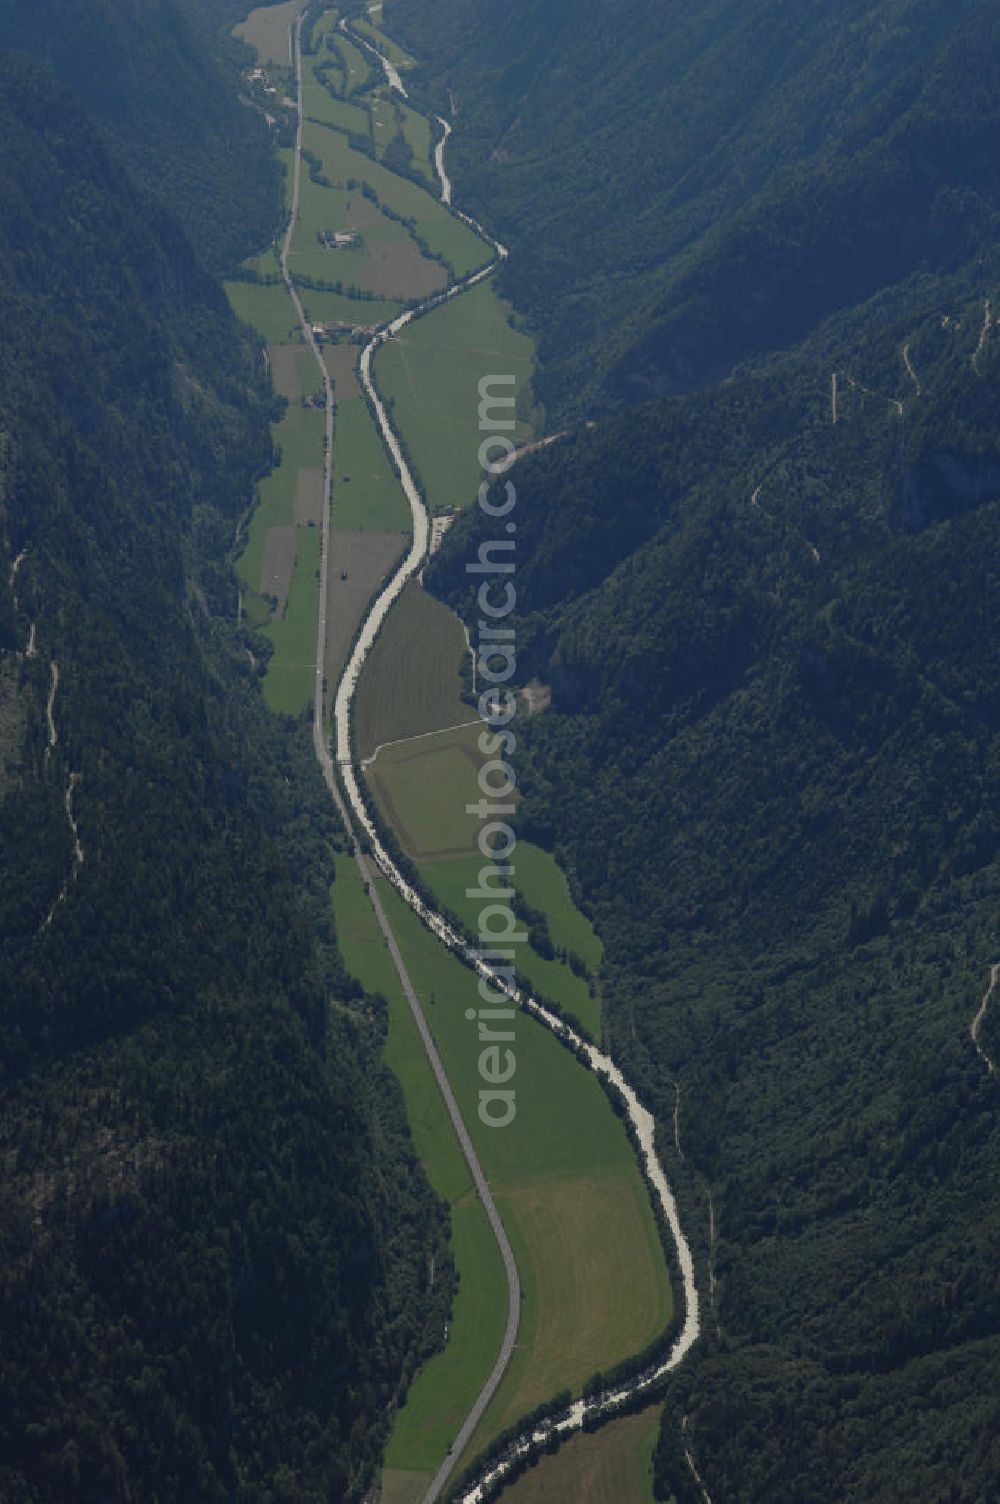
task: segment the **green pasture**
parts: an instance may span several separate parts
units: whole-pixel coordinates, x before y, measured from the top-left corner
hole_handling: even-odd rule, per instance
[[[298,290],[306,316],[311,322],[322,323],[340,322],[371,328],[392,320],[404,308],[400,301],[377,298],[361,298],[298,286]]]
[[[292,404],[287,409],[283,420],[272,428],[273,440],[280,453],[280,462],[259,483],[258,500],[247,529],[246,543],[237,563],[237,574],[252,593],[258,590],[262,557],[267,533],[270,528],[291,525],[295,522],[295,501],[299,469],[321,467],[325,417],[321,411]]]
[[[410,508],[365,401],[353,399],[338,403],[334,439],[333,501],[332,524],[337,529],[400,532],[413,530]]]
[[[367,183],[374,189],[381,203],[388,205],[394,212],[416,222],[416,231],[427,244],[432,253],[442,255],[460,278],[490,260],[490,250],[477,235],[441,205],[431,191],[393,173],[382,165],[350,147],[345,136],[339,132],[307,125],[308,146],[322,161],[324,174],[334,185],[345,186],[349,180]]]
[[[386,35],[369,17],[354,20],[353,25],[357,31],[371,40],[378,49],[382,53],[401,71],[413,66],[415,61],[400,45]]]
[[[459,854],[472,854],[480,824],[477,816],[466,813],[466,805],[477,804],[482,796],[477,777],[480,759],[475,740],[480,728],[478,722],[441,735],[433,735],[384,747],[367,770],[368,780],[384,817],[394,829],[408,855],[417,862],[433,861]]]
[[[231,306],[239,319],[253,328],[268,345],[290,343],[302,336],[294,306],[283,284],[261,285],[229,280],[224,285]]]
[[[300,527],[296,529],[296,558],[290,595],[283,616],[269,623],[263,630],[274,646],[274,653],[269,663],[263,685],[264,697],[271,710],[297,716],[312,703],[315,682],[318,587],[317,577],[321,555],[321,532],[320,528]]]
[[[372,67],[368,60],[368,56],[342,35],[337,35],[337,50],[341,57],[345,80],[345,87],[348,95],[356,92],[367,84],[372,74]]]
[[[573,907],[566,880],[550,854],[525,842],[519,842],[511,860],[515,871],[508,884],[532,907],[545,913],[554,946],[574,949],[589,965],[600,959],[600,944],[586,918]],[[564,961],[540,956],[528,946],[522,947],[517,966],[538,993],[556,1002],[579,1021],[596,1040],[601,1036],[600,1003],[590,995],[586,980],[576,975]],[[466,897],[467,890],[479,888],[479,873],[486,864],[480,855],[422,863],[420,870],[423,880],[431,887],[441,903],[468,924],[475,924],[481,901]],[[570,936],[585,945],[586,954],[570,943]],[[394,799],[402,799],[402,793],[394,787]]]
[[[416,1151],[436,1193],[450,1203],[452,1251],[460,1283],[449,1323],[449,1342],[419,1373],[395,1422],[385,1458],[387,1468],[434,1471],[496,1360],[506,1319],[506,1283],[498,1249],[481,1203],[473,1192],[471,1177],[427,1061],[411,1012],[351,858],[338,854],[333,894],[337,939],[348,969],[370,993],[380,992],[389,1003],[389,1032],[384,1058],[401,1083]]]
[[[556,1455],[544,1457],[503,1493],[504,1504],[654,1504],[653,1483],[653,1456],[659,1436],[660,1406],[654,1406],[639,1414],[611,1422],[592,1434],[581,1433],[564,1443]]]
[[[525,1301],[518,1351],[476,1438],[477,1447],[544,1397],[566,1387],[576,1390],[597,1368],[608,1367],[646,1346],[667,1324],[671,1310],[669,1283],[649,1200],[626,1135],[595,1078],[542,1027],[521,1013],[512,1020],[514,1057],[517,1116],[505,1129],[485,1127],[478,1116],[480,1041],[465,1012],[480,1005],[474,976],[443,948],[393,892],[383,885],[380,891],[416,989],[515,1248]]]
[[[517,395],[519,413],[529,407],[534,352],[532,339],[509,327],[509,306],[500,299],[489,280],[409,323],[396,338],[385,342],[375,358],[375,374],[381,396],[393,400],[393,419],[405,441],[433,511],[472,503],[484,475],[478,452],[484,435],[479,426],[480,381],[486,377],[514,376],[514,385],[495,384],[491,389],[497,396]],[[533,429],[520,417],[512,430],[496,428],[518,446],[530,440]],[[512,411],[499,405],[492,410],[502,420]],[[502,462],[504,449],[494,448],[488,457]]]
[[[365,664],[355,702],[354,722],[356,750],[361,757],[369,757],[379,744],[475,720],[477,710],[461,700],[461,666],[468,656],[464,634],[457,616],[414,581],[410,581],[394,605]]]

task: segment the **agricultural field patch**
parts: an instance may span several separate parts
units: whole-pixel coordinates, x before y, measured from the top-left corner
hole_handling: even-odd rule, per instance
[[[386,1456],[387,1466],[436,1468],[458,1430],[474,1399],[488,1376],[503,1338],[507,1293],[504,1272],[493,1234],[478,1197],[470,1188],[451,1208],[452,1251],[457,1267],[463,1274],[451,1313],[447,1346],[428,1361],[411,1386],[405,1405],[396,1417]],[[427,1073],[426,1057],[415,1030],[410,1049],[414,1060],[419,1049]],[[450,1121],[443,1125],[452,1134]]]
[[[596,970],[602,960],[603,946],[590,921],[574,904],[568,879],[553,855],[531,842],[520,842],[518,848],[518,886],[528,904],[545,912],[553,942],[557,946],[576,953],[590,970]]]
[[[384,92],[380,92],[373,100],[370,114],[372,138],[380,155],[395,135],[398,123],[391,99]]]
[[[309,0],[286,0],[281,4],[261,7],[251,12],[245,20],[233,28],[233,34],[254,49],[261,64],[272,64],[290,67],[289,28],[305,8]]]
[[[321,547],[321,529],[307,527],[295,529],[296,556],[290,591],[283,615],[264,628],[264,633],[274,645],[274,652],[269,662],[263,685],[264,698],[272,710],[295,716],[305,711],[312,701],[315,675],[316,620],[318,601],[318,575]]]
[[[239,281],[228,281],[224,285],[231,306],[239,319],[252,327],[269,347],[293,342],[300,331],[294,307],[283,284],[261,285]]]
[[[333,527],[339,529],[412,532],[412,520],[409,506],[394,468],[366,404],[357,400],[338,405],[334,440],[333,501]]]
[[[356,369],[359,351],[356,345],[347,341],[330,344],[322,346],[324,364],[333,382],[334,388],[334,398],[337,403],[349,401],[360,396],[360,390],[356,374]]]
[[[350,190],[347,195],[346,208],[346,219],[349,227],[365,230],[385,220],[377,204],[360,190]]]
[[[394,318],[402,309],[403,305],[400,301],[385,301],[372,297],[363,298],[312,289],[300,285],[298,289],[308,321],[323,324],[346,324],[353,328],[368,330]]]
[[[265,281],[271,279],[280,285],[281,273],[280,263],[274,246],[270,246],[264,251],[258,254],[247,257],[241,264],[241,269],[251,273]]]
[[[463,223],[441,206],[419,214],[415,226],[415,233],[426,242],[431,253],[442,257],[451,268],[456,279],[461,279],[484,266],[493,258],[493,250]],[[430,203],[437,204],[435,197]]]
[[[380,809],[409,856],[418,863],[474,853],[479,821],[466,812],[466,805],[480,801],[478,771],[481,761],[476,742],[481,725],[477,722],[457,730],[383,747],[366,772]]]
[[[396,107],[404,136],[413,153],[413,167],[431,177],[433,173],[432,158],[432,138],[430,124],[428,118],[404,104],[397,102]]]
[[[361,268],[355,284],[381,296],[403,299],[426,297],[447,285],[448,277],[446,268],[439,262],[428,259],[411,239],[394,243],[374,243],[369,246],[367,265]]]
[[[319,388],[319,380],[314,358],[311,352],[302,343],[271,346],[267,350],[274,390],[291,402],[297,402],[304,395],[311,395]]]
[[[275,600],[274,614],[279,616],[284,612],[289,594],[296,553],[295,526],[269,527],[265,536],[257,588],[260,595]]]
[[[474,1437],[469,1454],[530,1409],[567,1387],[577,1391],[594,1373],[606,1366],[609,1347],[620,1359],[643,1350],[667,1325],[671,1309],[659,1238],[648,1212],[648,1193],[638,1176],[612,1170],[601,1175],[543,1179],[497,1192],[497,1202],[512,1242],[524,1289],[530,1293],[523,1309],[519,1344],[478,1438]],[[628,1268],[629,1283],[610,1292],[606,1286]],[[589,1251],[588,1258],[566,1259],[570,1247]],[[533,1301],[533,1290],[544,1297]]]
[[[410,581],[394,605],[365,664],[355,702],[354,723],[356,749],[360,757],[370,757],[379,744],[475,720],[478,711],[461,699],[463,663],[469,659],[462,625],[449,609],[426,592],[417,581]]]
[[[433,1474],[413,1471],[387,1470],[383,1472],[380,1483],[379,1504],[421,1504]]]
[[[336,17],[333,11],[322,12],[314,21],[308,43],[312,55],[305,55],[306,43],[304,38],[304,63],[309,66],[322,59],[327,36],[336,36]]]
[[[325,185],[314,180],[304,166],[300,192],[299,218],[297,222],[293,248],[294,254],[309,250],[316,242],[316,234],[323,230],[342,230],[347,228],[347,207],[352,195],[343,187]],[[312,130],[324,138],[329,133]]]
[[[376,381],[383,397],[394,401],[393,419],[402,435],[433,510],[470,504],[484,475],[480,462],[479,389],[483,377],[515,377],[513,384],[496,382],[491,389],[497,398],[517,395],[516,426],[508,432],[498,424],[496,429],[518,446],[531,438],[531,384],[534,362],[533,341],[508,324],[509,305],[500,300],[489,280],[459,298],[452,299],[410,323],[379,349],[374,364]],[[499,405],[492,409],[501,422],[514,416],[515,409]],[[492,456],[501,460],[504,451],[497,447]]]
[[[295,507],[295,521],[298,526],[322,526],[323,493],[323,471],[318,468],[300,468],[297,473]]]
[[[340,56],[346,91],[349,96],[366,86],[372,75],[373,70],[366,55],[343,35],[338,34],[336,40],[336,51]]]
[[[303,86],[304,107],[306,121],[317,120],[352,134],[367,137],[370,133],[370,119],[368,111],[362,107],[342,99],[334,98],[324,84],[318,81]]]
[[[506,1310],[506,1285],[500,1258],[482,1205],[472,1191],[471,1178],[437,1088],[411,1014],[354,865],[347,856],[338,855],[333,893],[335,925],[347,968],[370,993],[379,992],[386,998],[389,1010],[389,1029],[384,1058],[401,1083],[416,1150],[435,1191],[450,1203],[451,1245],[460,1283],[448,1325],[448,1341],[417,1376],[395,1421],[386,1456],[387,1473],[382,1483],[402,1499],[416,1478],[435,1469],[490,1369],[501,1340]]]
[[[406,549],[408,536],[401,532],[339,530],[331,532],[327,606],[326,669],[329,686],[334,685],[346,660],[349,648],[366,607],[383,580]]]
[[[650,1204],[625,1132],[596,1080],[543,1028],[523,1013],[513,1020],[517,1115],[502,1133],[482,1126],[478,1116],[480,1049],[476,1029],[466,1016],[478,997],[474,976],[441,946],[381,880],[378,887],[430,1026],[514,1244],[525,1298],[520,1343],[511,1369],[483,1422],[477,1446],[535,1402],[543,1381],[547,1394],[579,1386],[595,1368],[606,1368],[636,1352],[666,1327],[671,1311],[669,1281]]]
[[[503,1504],[654,1504],[653,1483],[653,1456],[659,1435],[660,1407],[655,1405],[639,1414],[611,1422],[595,1433],[582,1433],[565,1442],[556,1455],[542,1458],[503,1494]]]
[[[586,918],[573,906],[565,878],[549,853],[520,840],[511,861],[514,869],[509,886],[532,908],[541,911],[545,916],[553,946],[573,951],[592,968],[599,964],[601,949]],[[519,951],[518,967],[536,993],[555,1002],[571,1015],[598,1041],[601,1036],[600,1000],[591,994],[587,980],[556,956],[541,955],[530,944]],[[427,862],[421,866],[421,875],[443,906],[468,925],[475,925],[478,902],[467,898],[467,890],[478,888],[483,859],[478,855]]]

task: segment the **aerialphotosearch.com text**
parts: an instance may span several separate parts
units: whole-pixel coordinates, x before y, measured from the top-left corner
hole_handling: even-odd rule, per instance
[[[516,671],[515,630],[510,620],[516,604],[515,574],[516,490],[508,475],[518,456],[512,436],[516,428],[515,376],[485,375],[479,383],[479,463],[485,477],[478,490],[478,505],[502,536],[480,543],[476,558],[467,564],[467,574],[477,578],[478,631],[473,643],[479,714],[486,723],[477,741],[483,760],[479,770],[480,799],[465,809],[479,820],[477,843],[485,864],[479,871],[477,886],[466,890],[466,897],[479,903],[477,954],[506,985],[514,989],[516,947],[528,939],[513,910],[516,836],[510,820],[515,813],[516,774],[511,759],[516,749],[516,736],[509,726],[516,714],[516,698],[509,685]],[[467,1010],[466,1018],[478,1026],[480,1086],[478,1112],[482,1123],[497,1128],[508,1126],[516,1116],[515,1006],[482,975],[478,980],[479,1006]]]

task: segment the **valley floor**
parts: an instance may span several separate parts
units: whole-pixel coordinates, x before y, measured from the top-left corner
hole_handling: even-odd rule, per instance
[[[288,404],[273,433],[280,459],[245,526],[239,563],[244,619],[270,642],[263,693],[274,711],[306,715],[320,685],[324,720],[373,597],[413,546],[413,500],[380,435],[377,410],[363,389],[370,369],[431,512],[461,507],[476,493],[479,379],[500,368],[518,379],[518,445],[530,443],[532,349],[488,280],[404,326],[357,366],[360,347],[409,305],[485,267],[493,249],[446,205],[450,190],[430,123],[402,99],[402,81],[412,62],[397,48],[382,83],[371,48],[390,49],[373,23],[364,38],[349,34],[331,9],[316,21],[302,53],[300,155],[285,152],[292,220],[284,249],[255,258],[228,287],[235,309],[261,332],[275,388]],[[462,1455],[451,1455],[462,1423],[486,1382],[504,1338],[508,1291],[497,1246],[433,1076],[413,1013],[354,864],[342,858],[333,895],[337,931],[348,965],[367,990],[388,1000],[387,1059],[402,1083],[415,1143],[432,1186],[450,1207],[458,1292],[440,1351],[418,1376],[395,1423],[386,1456],[384,1499],[433,1498],[436,1470],[463,1465],[528,1411],[645,1349],[665,1331],[673,1311],[670,1288],[652,1208],[629,1141],[599,1084],[544,1026],[521,1014],[517,1023],[518,1116],[502,1134],[481,1124],[477,1112],[479,1041],[466,1009],[476,999],[474,979],[381,879],[378,893],[515,1251],[523,1305],[512,1361]],[[412,578],[394,603],[360,676],[352,712],[354,747],[382,816],[440,903],[466,923],[475,917],[466,894],[481,864],[467,803],[479,798],[479,721],[461,695],[468,647],[459,622]],[[520,963],[526,979],[599,1040],[601,947],[551,856],[527,844],[518,850],[517,887],[543,927]],[[584,1471],[598,1481],[607,1459],[647,1448],[647,1425],[611,1425],[586,1440]],[[281,68],[271,39],[268,75],[282,91],[296,88],[292,72]],[[332,449],[327,453],[323,407],[332,415]],[[408,147],[405,175],[391,169]],[[262,34],[251,16],[246,35]]]

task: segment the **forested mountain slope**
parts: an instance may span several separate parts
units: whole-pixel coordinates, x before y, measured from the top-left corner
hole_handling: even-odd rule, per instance
[[[238,98],[238,65],[253,56],[220,31],[242,17],[247,8],[231,0],[32,0],[0,0],[0,47],[43,57],[59,80],[105,125],[117,151],[141,185],[171,205],[210,270],[222,274],[267,241],[276,229],[281,210],[280,182],[263,117]]]
[[[957,1504],[1000,1496],[1000,1198],[1000,1090],[969,1033],[1000,952],[1000,592],[995,564],[1000,517],[998,260],[991,238],[1000,199],[990,144],[1000,73],[992,7],[867,6],[855,88],[812,146],[826,158],[761,186],[751,178],[687,256],[657,263],[663,321],[614,368],[657,385],[693,388],[607,419],[517,463],[518,682],[536,676],[552,690],[552,707],[519,726],[523,831],[556,848],[606,943],[606,1028],[612,1048],[658,1112],[660,1145],[672,1145],[676,1098],[684,1159],[672,1154],[686,1220],[698,1247],[707,1332],[692,1362],[671,1385],[658,1462],[659,1496],[701,1501],[681,1445],[681,1421],[711,1497],[749,1504]],[[532,251],[533,175],[563,126],[553,117],[535,160],[465,168],[483,196],[495,190]],[[464,565],[492,529],[475,507],[451,529],[427,583],[474,623],[478,617]],[[821,6],[806,8],[767,52],[769,76],[810,75],[833,65]],[[551,392],[568,393],[557,344],[589,282],[561,238],[564,290],[531,308],[549,334]],[[1000,1058],[1000,1009],[988,1010],[980,1043]],[[655,7],[665,56],[687,33]],[[734,110],[745,79],[736,69],[712,108]],[[875,45],[874,15],[911,21]],[[580,56],[605,69],[582,20]],[[563,75],[554,64],[536,83],[548,99]],[[908,53],[907,68],[888,78],[886,50]],[[625,192],[594,167],[590,191]],[[883,80],[883,98],[863,97],[871,70]],[[812,250],[851,246],[827,265]],[[685,349],[701,364],[677,377]],[[626,292],[606,283],[608,307]],[[503,130],[518,139],[513,106]]]
[[[964,275],[860,310],[794,354],[712,392],[640,409],[522,462],[518,469],[518,681],[536,675],[552,689],[552,707],[520,728],[524,833],[556,847],[607,944],[606,1026],[614,1050],[656,1108],[666,1146],[679,1082],[685,1163],[675,1165],[701,1255],[709,1333],[688,1374],[673,1385],[660,1463],[664,1497],[698,1501],[679,1446],[680,1415],[690,1412],[699,1465],[713,1497],[746,1501],[980,1501],[999,1492],[1000,1288],[1000,1092],[968,1036],[997,954],[1000,893],[1000,595],[995,564],[1000,508],[1000,444],[995,415],[1000,349],[994,330],[974,364],[985,306]],[[469,517],[452,531],[428,581],[476,622],[463,565],[490,530]],[[715,1198],[717,1298],[710,1296],[707,1190]],[[1000,1058],[1000,1009],[987,1014],[982,1043]],[[1000,294],[1000,266],[992,262],[975,291]],[[838,423],[831,423],[830,372],[841,372]],[[903,342],[922,386],[919,398],[899,358]]]
[[[385,17],[428,61],[423,85],[444,108],[453,89],[458,109],[453,155],[459,191],[513,246],[503,281],[541,337],[540,393],[557,422],[651,395],[700,388],[749,356],[795,343],[826,317],[917,271],[951,268],[992,241],[1000,128],[994,80],[1000,23],[991,0],[829,0],[803,7],[797,0],[675,0],[539,6],[519,0],[498,10],[480,0],[428,5],[425,0],[390,0]]]
[[[80,107],[37,64],[0,55],[0,777],[0,1029],[3,1038],[2,1187],[0,1191],[0,1495],[5,1501],[357,1499],[378,1455],[387,1409],[451,1293],[440,1217],[408,1146],[398,1093],[378,1064],[380,1021],[350,999],[329,921],[332,821],[304,730],[298,743],[262,712],[249,658],[234,634],[235,598],[225,557],[254,476],[269,464],[268,395],[256,382],[253,352],[170,215],[136,190]],[[427,1249],[438,1250],[436,1290],[429,1294]]]

